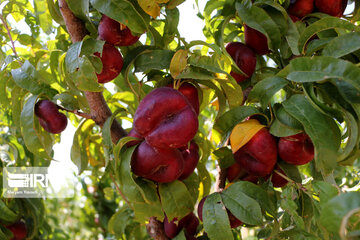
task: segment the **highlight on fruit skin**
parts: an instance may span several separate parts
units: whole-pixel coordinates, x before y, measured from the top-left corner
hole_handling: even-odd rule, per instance
[[[247,76],[244,75],[233,71],[230,72],[231,75],[238,83],[243,82],[250,78],[255,71],[256,67],[256,55],[254,51],[250,48],[244,44],[239,42],[231,42],[226,45],[226,50],[232,58],[240,70],[244,72]]]
[[[141,36],[134,36],[131,31],[127,26],[121,24],[117,21],[105,15],[103,15],[101,19],[99,24],[98,29],[99,38],[102,40],[106,41],[106,42],[116,46],[128,46],[132,45],[138,41],[140,37]]]
[[[271,173],[277,161],[277,145],[275,137],[270,134],[266,128],[262,128],[253,136],[251,140],[238,150],[234,155],[235,161],[240,164],[241,168],[245,170],[250,176],[264,177]]]
[[[132,172],[136,175],[156,182],[163,183],[172,182],[179,178],[183,171],[184,165],[184,161],[183,157],[181,153],[178,149],[170,148],[158,148],[150,146],[146,141],[142,141],[136,148],[132,156],[131,163],[131,168]]]
[[[314,0],[293,0],[290,5],[288,9],[287,8],[288,13],[301,19],[302,18],[311,13],[314,11]]]
[[[149,145],[160,148],[179,148],[184,146],[193,139],[197,132],[199,123],[198,122],[198,116],[184,95],[177,90],[167,87],[162,87],[154,90],[145,96],[138,106],[134,116],[134,127],[137,132],[145,138]]]
[[[47,131],[54,134],[60,133],[66,128],[67,124],[67,119],[66,115],[60,112],[56,104],[48,100],[39,100],[35,105],[35,114],[38,118],[40,125]]]
[[[286,137],[281,137],[278,143],[278,149],[279,157],[284,161],[290,164],[297,165],[303,165],[308,163],[314,159],[314,146],[309,136],[305,133],[301,133]]]
[[[117,48],[110,44],[106,43],[105,43],[103,47],[103,49],[102,54],[98,53],[98,52],[94,54],[100,58],[102,63],[102,69],[101,73],[97,74],[98,82],[101,83],[106,83],[116,78],[120,73],[122,69],[123,65],[123,58],[121,54]]]

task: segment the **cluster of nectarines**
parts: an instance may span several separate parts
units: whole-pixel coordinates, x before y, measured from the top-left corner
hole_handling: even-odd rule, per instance
[[[131,166],[133,173],[141,177],[157,182],[171,182],[177,179],[184,179],[191,175],[195,168],[199,160],[198,145],[192,140],[198,129],[198,121],[199,103],[197,90],[195,86],[189,83],[183,83],[178,90],[168,87],[164,87],[158,88],[149,93],[140,103],[136,111],[134,118],[134,126],[128,135],[139,138],[139,141],[133,141],[128,144],[132,145],[140,143],[137,147],[132,157]]]
[[[282,175],[286,175],[281,168],[277,165],[277,161],[280,160],[293,165],[303,165],[314,159],[314,147],[310,138],[306,133],[301,133],[294,135],[285,137],[281,137],[278,139],[271,135],[267,129],[263,128],[256,133],[253,138],[237,151],[234,154],[235,163],[227,169],[227,178],[229,182],[233,182],[238,179],[255,183],[257,183],[260,177],[266,180],[271,177],[271,181],[274,187],[284,187],[288,181],[281,176],[276,172],[280,172]]]
[[[290,5],[288,9],[289,14],[293,16],[295,16],[299,18],[302,18],[309,14],[313,12],[317,9],[320,12],[336,17],[342,17],[348,2],[348,0],[296,0],[292,0]]]
[[[197,228],[199,224],[199,220],[198,219],[193,212],[192,212],[187,215],[178,221],[177,218],[176,218],[169,222],[169,221],[166,215],[164,221],[164,228],[166,236],[172,239],[177,236],[179,232],[183,229],[184,229],[186,239],[189,240],[193,240],[197,239],[193,236],[196,234]]]
[[[112,19],[105,15],[103,15],[99,24],[98,29],[99,38],[107,43],[104,44],[102,54],[98,53],[98,52],[94,54],[100,58],[103,65],[101,73],[97,74],[98,82],[103,83],[109,82],[118,76],[122,69],[123,63],[123,59],[121,54],[115,46],[128,46],[133,44],[139,40],[139,36],[134,36],[131,31],[128,27]]]
[[[250,78],[255,71],[256,65],[256,54],[263,55],[270,53],[267,37],[262,33],[246,25],[244,25],[245,44],[238,42],[232,42],[227,44],[226,49],[229,54],[233,59],[238,68],[248,76],[232,71],[230,73],[231,75],[238,83],[243,82]],[[289,16],[294,22],[298,21],[305,16],[311,13],[316,9],[320,12],[328,14],[337,17],[341,17],[343,14],[347,5],[348,0],[291,0],[291,3],[288,9]]]

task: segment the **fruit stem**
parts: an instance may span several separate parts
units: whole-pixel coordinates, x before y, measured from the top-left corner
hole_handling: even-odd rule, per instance
[[[73,110],[66,109],[60,106],[57,106],[58,108],[67,112],[73,113],[77,115],[86,119],[92,119],[92,116],[90,114],[82,112],[78,110],[77,109]]]

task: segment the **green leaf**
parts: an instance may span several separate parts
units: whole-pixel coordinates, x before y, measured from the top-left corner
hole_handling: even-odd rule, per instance
[[[268,14],[265,10],[254,5],[249,4],[247,5],[237,2],[235,5],[238,13],[240,17],[245,23],[245,24],[254,29],[264,34],[268,39],[269,48],[275,51],[280,47],[281,40],[281,36],[280,31],[278,26]]]
[[[40,24],[41,29],[47,34],[50,34],[52,30],[52,18],[48,11],[47,7],[46,0],[36,0],[38,1],[34,1],[35,8],[37,17]]]
[[[197,166],[197,170],[201,182],[200,189],[202,189],[202,197],[207,196],[210,192],[212,184],[210,173],[208,171],[205,165],[205,162],[201,161],[200,161]]]
[[[270,134],[277,137],[285,137],[294,135],[299,133],[303,131],[301,130],[292,128],[287,125],[286,125],[283,123],[278,119],[274,119],[269,130]]]
[[[225,169],[229,167],[234,164],[235,160],[234,159],[234,155],[229,147],[225,146],[226,147],[222,147],[212,152],[215,155],[219,165],[221,169]]]
[[[53,0],[47,0],[48,9],[52,19],[56,22],[61,25],[65,25],[64,19],[63,18],[60,12],[58,4],[55,4]]]
[[[275,77],[269,77],[264,79],[257,83],[251,91],[249,95],[248,99],[250,102],[259,101],[263,107],[264,108],[266,108],[274,94],[287,85],[288,83],[289,82],[284,79],[279,77],[273,76]]]
[[[221,86],[224,91],[229,104],[229,107],[232,108],[237,107],[242,105],[243,99],[243,93],[241,87],[234,81],[235,82],[231,82],[228,80],[224,80],[218,79],[217,81],[219,82]]]
[[[347,223],[347,220],[354,214],[360,212],[360,192],[347,192],[349,193],[344,193],[332,199],[325,204],[322,209],[320,216],[320,221],[325,228],[330,232],[336,234],[340,233],[340,229],[342,222]]]
[[[298,168],[297,167],[297,166],[287,163],[283,161],[278,161],[277,163],[280,167],[285,173],[289,178],[298,183],[302,183],[302,178]]]
[[[339,148],[340,144],[340,131],[337,125],[334,120],[322,114],[312,107],[312,106],[306,99],[303,95],[293,95],[291,98],[284,102],[283,101],[283,106],[286,111],[303,124],[305,131],[310,137],[315,147],[315,158],[316,166],[318,171],[322,170],[326,175],[332,172],[336,165],[336,161],[338,154],[337,152]]]
[[[355,25],[348,21],[335,17],[326,17],[317,21],[309,26],[304,30],[300,36],[299,40],[298,47],[303,54],[305,53],[306,45],[307,41],[315,34],[328,29],[339,28],[344,29],[349,31],[353,31],[357,29]]]
[[[120,108],[121,109],[117,109],[105,122],[102,129],[102,135],[104,142],[103,142],[105,146],[106,146],[109,148],[113,147],[112,146],[111,131],[111,127],[114,120],[116,120],[116,117],[119,113],[126,112],[126,109]]]
[[[222,135],[225,135],[234,128],[237,124],[245,119],[249,116],[259,113],[261,113],[255,107],[247,106],[240,106],[230,110],[219,117],[217,121],[215,123],[213,129]]]
[[[360,80],[356,77],[360,75],[360,69],[355,65],[347,61],[331,57],[321,56],[317,56],[313,57],[305,57],[297,58],[291,61],[289,65],[289,73],[286,78],[292,81],[301,83],[308,82],[321,82],[330,79],[337,79],[345,81],[347,83],[358,92],[360,91]]]
[[[120,237],[125,233],[125,230],[126,228],[130,223],[133,219],[133,212],[130,208],[126,207],[122,207],[111,217],[108,223],[108,230],[111,234],[115,234],[115,236]]]
[[[22,110],[20,120],[21,128],[21,132],[26,146],[31,152],[40,157],[47,159],[52,159],[52,152],[53,140],[52,136],[41,127],[37,118],[36,120],[34,114],[34,109],[38,96],[31,96],[26,102]]]
[[[184,230],[183,230],[174,238],[171,239],[174,240],[186,240],[185,233],[184,235]]]
[[[172,58],[174,54],[174,52],[169,50],[148,50],[137,57],[134,63],[135,68],[135,72],[145,72],[147,71],[156,69],[157,70],[169,69],[170,63]]]
[[[328,56],[338,58],[342,57],[346,55],[356,51],[360,49],[360,33],[358,32],[351,32],[346,34],[345,34],[333,39],[333,40],[329,42],[323,50],[321,55]]]
[[[284,107],[278,104],[277,103],[274,107],[276,119],[283,124],[289,128],[297,130],[303,130],[303,126],[302,126],[301,122],[300,122],[286,111]]]
[[[56,90],[53,89],[49,86],[43,83],[39,74],[36,70],[34,66],[28,61],[25,61],[23,65],[20,68],[12,70],[11,73],[16,84],[22,88],[23,88],[29,91],[35,95],[37,95],[41,93],[45,93],[50,97],[56,94]]]
[[[281,194],[281,199],[280,204],[281,208],[285,210],[291,217],[292,219],[299,228],[304,229],[305,229],[305,226],[304,221],[298,214],[296,210],[298,209],[297,205],[293,199],[297,197],[294,189],[292,188],[286,187],[288,188],[283,189],[283,191]]]
[[[149,18],[145,19],[130,1],[126,0],[111,0],[107,1],[97,0],[90,0],[93,7],[103,14],[104,14],[113,19],[118,21],[123,24],[127,26],[134,32],[139,34],[143,33],[147,30],[149,23]]]
[[[314,190],[319,196],[321,205],[325,204],[331,199],[337,196],[339,193],[338,189],[333,185],[327,182],[321,181],[313,181],[312,184]]]
[[[186,186],[191,196],[194,203],[196,203],[199,196],[199,190],[200,180],[199,176],[195,173],[192,173],[189,177],[181,181],[186,185]]]
[[[236,188],[230,188],[231,186],[229,188],[221,193],[221,197],[226,208],[229,209],[232,214],[238,219],[247,224],[254,225],[260,225],[262,222],[262,216],[260,206],[257,201],[240,191],[236,191]]]
[[[230,228],[230,224],[228,216],[226,212],[224,204],[222,201],[220,193],[213,193],[206,198],[203,208],[203,223],[205,231],[208,235],[210,239],[215,240],[230,240],[234,239]]]
[[[98,82],[95,68],[92,63],[87,57],[83,55],[82,49],[84,42],[77,42],[70,46],[69,50],[67,52],[65,59],[65,64],[67,72],[70,76],[75,85],[79,90],[86,91],[98,92],[103,90],[103,88]]]
[[[238,181],[233,184],[227,189],[223,192],[231,192],[231,194],[235,194],[238,192],[240,192],[253,199],[255,199],[262,209],[270,214],[274,217],[276,217],[277,211],[277,209],[275,205],[270,199],[268,194],[264,189],[257,185],[247,181]]]
[[[186,186],[183,182],[177,180],[170,183],[161,183],[159,186],[159,193],[161,200],[162,205],[165,212],[168,218],[168,219],[172,219],[176,217],[180,219],[185,216],[189,213],[193,211],[194,203],[190,194]]]
[[[2,214],[0,215],[0,219],[5,222],[11,223],[15,222],[18,218],[18,215],[9,208],[6,205],[1,199],[0,202],[0,210]]]
[[[84,120],[78,127],[74,135],[73,142],[71,149],[71,159],[73,163],[77,166],[78,170],[78,174],[80,174],[87,168],[90,156],[89,149],[88,151],[89,145],[88,140],[90,136],[90,133],[95,125],[95,123],[91,120]]]

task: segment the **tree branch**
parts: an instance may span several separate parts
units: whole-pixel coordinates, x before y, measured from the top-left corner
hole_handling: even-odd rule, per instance
[[[73,43],[81,41],[87,35],[87,31],[84,23],[72,13],[67,4],[65,0],[59,0],[59,4],[60,10],[64,19],[68,32],[69,33]],[[92,119],[94,120],[96,124],[102,127],[105,122],[112,114],[103,96],[102,92],[85,92],[85,96],[89,105],[91,112],[90,114]],[[119,139],[127,135],[126,131],[125,131],[117,121],[113,121],[111,128],[111,135],[113,143],[117,143]]]
[[[226,181],[227,173],[227,169],[221,169],[219,165],[216,166],[218,173],[218,174],[216,178],[216,185],[215,185],[217,193],[218,192],[220,192],[224,190]]]
[[[65,0],[59,0],[59,4],[60,10],[64,19],[68,32],[73,42],[81,41],[87,35],[87,31],[84,23],[73,14],[69,8]],[[98,125],[102,127],[108,117],[110,117],[112,114],[101,92],[84,92],[91,110],[91,117]],[[169,240],[166,236],[164,231],[163,224],[155,218],[151,217],[146,227],[149,234],[153,239],[158,240]],[[126,132],[117,121],[114,121],[111,127],[111,132],[112,140],[115,144],[122,137],[126,136],[128,134]]]

